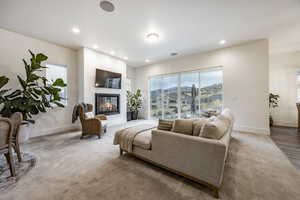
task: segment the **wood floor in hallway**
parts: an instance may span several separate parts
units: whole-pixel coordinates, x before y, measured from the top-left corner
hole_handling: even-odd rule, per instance
[[[300,131],[298,132],[297,128],[283,127],[271,127],[271,137],[272,139],[276,144],[286,155],[296,168],[300,170]]]

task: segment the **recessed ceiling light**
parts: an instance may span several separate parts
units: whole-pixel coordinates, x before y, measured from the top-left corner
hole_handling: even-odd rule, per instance
[[[113,4],[114,3],[109,2],[111,1],[104,1],[106,0],[100,2],[100,6],[104,11],[109,12],[113,12],[115,8]]]
[[[110,52],[111,55],[115,55],[115,52],[113,51]]]
[[[152,42],[150,43],[157,42],[159,39],[159,34],[155,33],[150,33],[146,35],[146,37],[147,41]]]
[[[124,56],[123,59],[128,60],[128,57],[126,56]]]
[[[73,27],[72,30],[73,33],[78,34],[80,33],[80,29],[77,27]]]
[[[94,44],[93,47],[94,49],[98,49],[99,48],[98,45]]]
[[[226,43],[228,41],[224,40],[220,40],[219,44],[222,45]]]
[[[145,62],[148,63],[151,61],[149,59],[145,59]]]

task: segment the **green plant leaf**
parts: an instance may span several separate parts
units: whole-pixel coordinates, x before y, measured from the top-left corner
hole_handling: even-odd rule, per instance
[[[57,105],[59,107],[65,107],[65,106],[57,101],[52,102]]]
[[[9,80],[10,79],[5,76],[0,76],[0,89],[8,83]]]
[[[40,63],[47,60],[48,58],[48,57],[41,53],[40,53],[36,55],[36,60],[39,64]]]
[[[60,79],[56,79],[54,83],[51,85],[61,87],[66,87],[67,85],[68,84],[64,83],[63,79],[59,78]]]
[[[25,81],[18,75],[17,77],[23,89],[24,89],[25,91],[27,86]]]

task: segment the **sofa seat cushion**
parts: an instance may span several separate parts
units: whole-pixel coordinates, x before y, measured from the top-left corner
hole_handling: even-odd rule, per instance
[[[149,130],[142,132],[135,136],[133,143],[133,145],[141,148],[146,150],[150,150],[151,148],[151,139],[152,137],[151,130]]]
[[[193,135],[193,124],[194,120],[190,120],[182,119],[183,120],[179,119],[181,120],[175,120],[172,131],[173,132],[189,135]]]

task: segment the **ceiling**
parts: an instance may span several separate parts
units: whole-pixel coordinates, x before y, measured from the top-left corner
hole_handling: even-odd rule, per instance
[[[145,65],[145,59],[156,62],[172,58],[169,53],[178,52],[179,56],[216,49],[237,44],[244,42],[268,37],[277,28],[300,19],[300,0],[294,0],[184,0],[111,0],[115,6],[115,11],[111,13],[103,11],[99,6],[100,0],[28,0],[24,1],[16,0],[0,0],[0,27],[9,30],[42,39],[75,49],[82,47],[92,48],[95,43],[99,46],[98,51],[108,53],[113,50],[119,58],[128,56],[127,64],[136,67]],[[145,40],[146,33],[155,32],[160,35],[160,40],[156,43],[151,44]],[[77,35],[73,34],[71,30],[75,25],[82,31]],[[229,41],[223,46],[219,45],[219,41],[223,39]]]

